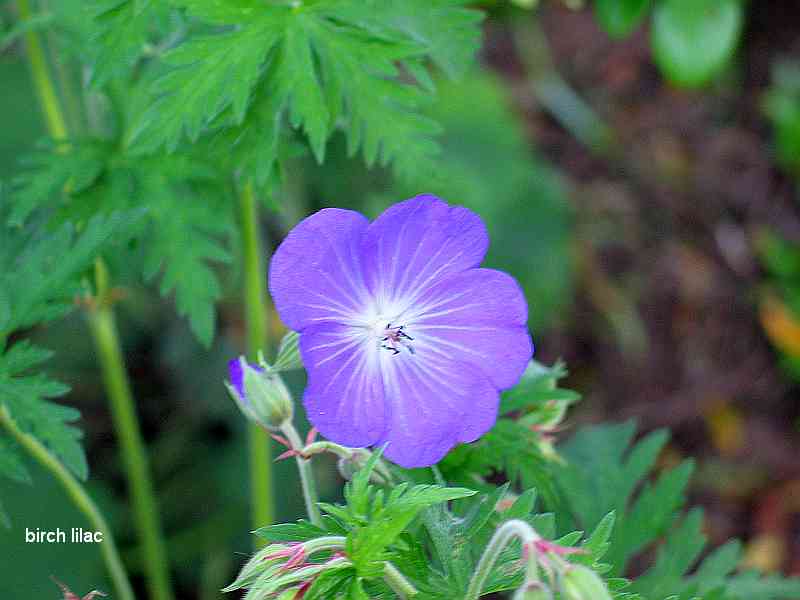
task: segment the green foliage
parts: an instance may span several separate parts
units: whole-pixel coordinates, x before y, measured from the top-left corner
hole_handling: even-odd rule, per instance
[[[369,482],[380,453],[375,452],[364,468],[360,469],[345,488],[344,494],[346,502],[345,509],[322,503],[321,508],[330,515],[340,520],[348,530],[346,550],[358,574],[364,577],[377,576],[382,573],[382,562],[390,557],[387,550],[424,508],[473,495],[474,491],[462,488],[447,488],[435,485],[414,485],[404,482],[386,491],[374,488]]]
[[[681,86],[696,87],[704,84],[716,75],[728,64],[739,42],[743,24],[743,2],[739,0],[664,0],[657,4],[654,15],[652,41],[654,58],[661,69],[671,81]]]
[[[627,590],[649,600],[701,598],[719,600],[773,600],[796,597],[800,591],[800,580],[772,576],[763,578],[754,572],[734,573],[740,561],[741,549],[738,542],[731,542],[713,551],[698,566],[697,561],[706,548],[706,539],[702,531],[703,510],[694,509],[684,516],[680,515],[692,466],[690,461],[663,472],[651,482],[647,480],[655,462],[668,437],[665,431],[655,431],[633,444],[635,426],[631,423],[590,427],[582,430],[560,449],[568,463],[554,470],[557,484],[567,506],[567,516],[581,527],[594,527],[612,509],[617,518],[617,525],[609,538],[609,548],[605,560],[610,564],[611,574],[622,573],[630,557],[657,544],[656,558],[652,566],[632,583]]]
[[[52,231],[37,231],[33,228],[4,227],[0,240],[0,341],[14,331],[52,320],[63,315],[74,305],[75,297],[80,289],[79,277],[90,264],[102,247],[114,236],[124,236],[127,228],[136,220],[136,213],[116,213],[108,217],[94,217],[85,224],[79,233],[75,233],[75,227],[68,223]]]
[[[42,442],[80,478],[85,479],[88,473],[86,461],[80,442],[81,432],[69,424],[79,418],[79,412],[71,408],[50,402],[49,399],[63,396],[69,388],[38,373],[31,373],[52,355],[49,351],[30,345],[26,340],[12,345],[0,358],[0,396],[2,403],[22,430],[35,436]],[[3,474],[19,480],[19,470],[4,470]],[[7,444],[2,450],[15,451]],[[10,463],[17,463],[18,459],[12,458]]]
[[[153,13],[162,10],[161,0],[93,0],[84,10],[93,21],[94,28],[91,41],[95,49],[92,64],[92,83],[98,87],[114,78],[127,75],[140,58],[150,38]]]
[[[692,469],[690,461],[663,474],[653,484],[647,484],[639,491],[640,482],[647,477],[668,437],[666,431],[658,431],[650,434],[637,444],[631,447],[635,430],[634,424],[630,422],[619,425],[600,426],[582,430],[560,449],[567,463],[555,470],[555,477],[577,525],[581,527],[592,527],[610,510],[618,516],[609,558],[615,573],[622,573],[630,557],[657,539],[669,527],[676,512],[685,500],[684,494]]]
[[[644,18],[652,0],[595,0],[595,14],[602,27],[613,37],[624,37],[636,28]]]
[[[434,485],[413,485],[408,482],[373,481],[379,453],[375,453],[345,487],[345,506],[321,504],[326,514],[320,527],[306,521],[265,527],[255,532],[271,545],[255,555],[228,589],[248,588],[247,599],[282,589],[273,585],[282,570],[269,562],[289,543],[303,543],[305,548],[341,543],[343,563],[327,568],[332,558],[330,552],[324,552],[317,558],[307,558],[310,569],[316,569],[304,599],[352,598],[353,590],[363,588],[370,598],[395,598],[381,580],[387,560],[418,590],[418,600],[447,600],[464,597],[477,565],[495,531],[506,521],[517,519],[527,522],[544,538],[555,537],[556,525],[553,514],[535,512],[536,492],[530,489],[509,503],[507,483],[485,494],[476,494],[470,490]],[[523,578],[521,546],[514,543],[503,550],[484,587],[483,594],[513,590],[521,585]],[[570,560],[601,573],[609,568],[600,562],[607,549],[615,518],[610,513],[579,546],[580,552],[569,556]],[[573,532],[554,541],[558,545],[575,546],[584,538],[580,532]],[[625,587],[625,580],[612,580],[611,586]]]
[[[513,503],[502,511],[498,509],[499,503],[507,500],[508,485],[504,485],[461,504],[452,509],[442,505],[431,508],[423,514],[423,521],[428,538],[432,565],[431,571],[416,583],[425,598],[440,600],[464,597],[479,560],[496,529],[506,520],[519,519],[526,521],[543,537],[552,538],[555,534],[555,522],[552,514],[538,514],[534,512],[536,501],[536,491],[531,489],[515,499]],[[523,580],[520,565],[521,548],[518,543],[510,546],[503,551],[483,590],[485,594],[513,589],[520,586]],[[587,554],[584,559],[591,561],[591,557]]]
[[[49,401],[65,394],[68,388],[38,372],[51,353],[24,340],[6,346],[10,333],[60,317],[71,308],[80,289],[79,275],[89,266],[102,245],[122,231],[126,216],[117,214],[106,219],[97,217],[86,223],[81,232],[76,234],[72,225],[66,224],[51,232],[40,233],[15,227],[5,228],[0,240],[0,402],[22,430],[33,435],[43,443],[81,479],[87,477],[87,463],[80,443],[81,433],[70,424],[79,418],[78,411]],[[10,440],[0,438],[0,476],[23,482],[29,481],[29,476],[15,446]],[[7,523],[7,517],[0,510],[0,517]]]
[[[463,8],[464,0],[356,2],[352,0],[330,0],[308,4],[264,7],[251,1],[224,5],[208,0],[181,0],[189,15],[215,26],[228,25],[226,32],[197,35],[164,55],[168,71],[158,74],[150,89],[155,99],[135,125],[131,135],[140,149],[150,151],[163,146],[173,151],[184,136],[193,141],[206,131],[229,127],[251,130],[255,124],[266,125],[266,144],[259,144],[257,171],[268,172],[276,157],[275,139],[287,125],[304,133],[318,162],[324,159],[326,141],[339,124],[347,132],[349,152],[361,150],[368,164],[393,162],[398,173],[409,174],[432,159],[438,150],[432,138],[440,130],[436,124],[419,114],[419,108],[431,99],[426,59],[457,76],[471,60],[478,43],[480,13]],[[412,73],[416,83],[403,76]]]
[[[68,146],[50,147],[32,156],[28,161],[31,168],[15,178],[12,196],[10,222],[21,226],[37,208],[49,207],[52,222],[82,222],[97,214],[108,214],[113,211],[127,211],[144,217],[136,228],[129,230],[134,239],[133,252],[129,257],[139,268],[144,278],[149,281],[161,274],[160,292],[164,295],[174,294],[179,314],[186,315],[199,340],[208,346],[214,334],[215,312],[214,304],[222,292],[211,262],[228,262],[229,254],[221,240],[230,233],[233,223],[232,204],[227,187],[218,183],[219,173],[205,162],[186,156],[131,156],[119,152],[108,142],[96,138],[73,142]]]
[[[345,505],[319,504],[326,514],[321,527],[302,521],[295,524],[275,525],[259,529],[256,534],[274,544],[278,542],[310,542],[316,539],[323,540],[332,538],[325,536],[344,536],[342,549],[347,559],[343,567],[323,571],[324,575],[315,579],[305,598],[354,597],[351,595],[373,587],[385,594],[385,586],[381,581],[387,560],[401,567],[425,568],[419,554],[420,546],[408,535],[412,525],[422,511],[455,500],[469,497],[475,494],[472,490],[431,485],[413,485],[406,481],[385,489],[371,482],[380,453],[376,452],[344,488]],[[268,580],[275,579],[269,560],[257,555],[243,569],[236,581],[228,589],[249,588],[248,596],[279,590]]]

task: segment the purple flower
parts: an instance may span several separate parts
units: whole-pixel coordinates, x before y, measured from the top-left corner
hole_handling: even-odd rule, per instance
[[[532,344],[527,328],[527,306],[518,283],[506,273],[479,267],[488,247],[488,234],[480,217],[464,207],[452,207],[432,195],[422,195],[394,205],[372,222],[357,212],[339,209],[323,209],[300,222],[277,249],[270,266],[269,287],[282,322],[300,333],[300,352],[309,377],[303,401],[310,420],[324,436],[340,444],[355,447],[387,445],[384,455],[403,467],[434,465],[457,443],[475,441],[495,423],[500,391],[516,384],[532,356]]]

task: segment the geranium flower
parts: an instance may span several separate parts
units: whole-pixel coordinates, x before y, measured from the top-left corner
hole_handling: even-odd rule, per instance
[[[464,207],[452,207],[432,195],[421,195],[390,207],[372,223],[355,211],[326,208],[301,221],[288,235],[272,257],[268,285],[283,323],[300,333],[300,351],[309,378],[303,401],[310,421],[329,440],[352,447],[387,445],[384,455],[403,467],[427,466],[438,462],[455,444],[474,441],[495,424],[500,391],[516,384],[533,354],[527,326],[527,307],[521,288],[510,275],[480,267],[489,243],[486,227],[478,215]]]

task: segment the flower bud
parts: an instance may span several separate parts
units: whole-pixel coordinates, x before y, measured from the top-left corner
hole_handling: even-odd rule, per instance
[[[227,389],[241,411],[248,419],[262,424],[272,430],[278,430],[287,422],[291,421],[293,417],[293,404],[290,394],[279,374],[270,371],[264,366],[254,365],[246,362],[244,357],[229,362],[230,383],[225,382]]]
[[[553,595],[551,591],[547,586],[540,582],[526,582],[523,586],[518,589],[513,596],[511,600],[553,600]]]
[[[565,570],[561,577],[561,592],[565,600],[611,600],[611,596],[603,580],[592,570],[584,566],[578,565],[572,565]]]

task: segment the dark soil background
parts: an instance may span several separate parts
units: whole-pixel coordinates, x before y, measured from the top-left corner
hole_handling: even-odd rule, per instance
[[[714,544],[736,535],[750,541],[748,559],[762,567],[800,573],[800,389],[783,368],[758,318],[764,275],[754,248],[760,231],[767,228],[800,242],[800,213],[795,182],[775,167],[770,129],[761,107],[775,60],[800,56],[800,6],[788,0],[766,3],[751,3],[738,63],[722,81],[703,91],[679,91],[665,83],[651,61],[646,29],[623,41],[614,41],[601,31],[589,11],[574,12],[551,3],[541,10],[541,21],[557,70],[613,130],[617,143],[610,152],[592,152],[531,101],[530,81],[504,27],[491,27],[486,57],[517,92],[518,107],[529,119],[531,140],[570,178],[578,223],[576,256],[580,266],[574,311],[565,324],[539,341],[540,360],[565,359],[572,372],[568,385],[585,393],[576,421],[637,419],[644,431],[667,426],[674,432],[668,462],[692,455],[699,461],[691,500],[707,507],[707,533]]]

